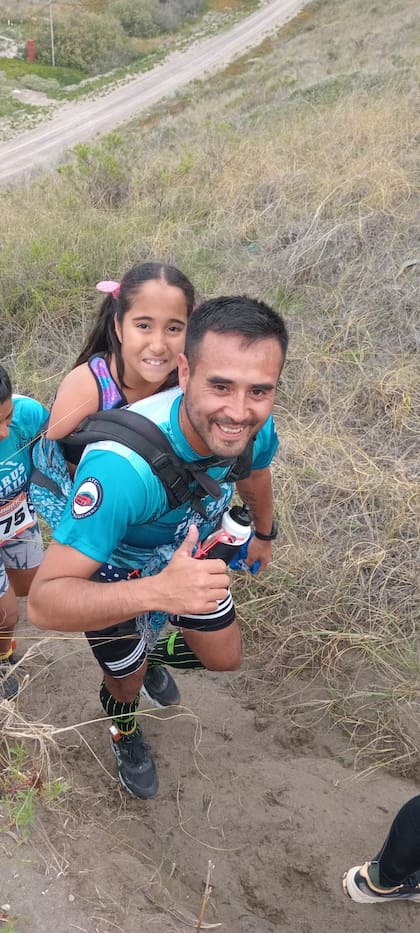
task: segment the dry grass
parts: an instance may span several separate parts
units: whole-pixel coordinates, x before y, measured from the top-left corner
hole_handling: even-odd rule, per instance
[[[355,0],[331,1],[289,27],[262,56],[250,55],[235,68],[170,103],[166,116],[161,108],[97,147],[81,147],[77,163],[26,192],[2,195],[0,303],[3,309],[2,354],[14,368],[18,389],[49,399],[62,372],[70,365],[95,303],[93,283],[106,275],[114,278],[132,262],[158,255],[176,263],[193,278],[201,295],[241,291],[265,297],[286,315],[291,333],[291,349],[276,412],[283,445],[276,471],[276,498],[282,533],[271,575],[242,585],[237,595],[252,654],[264,671],[259,690],[287,698],[295,721],[332,716],[348,734],[358,768],[387,765],[408,771],[418,769],[419,472],[420,399],[418,298],[420,262],[416,229],[418,211],[417,180],[418,103],[415,10],[413,1],[378,5],[373,11]]]

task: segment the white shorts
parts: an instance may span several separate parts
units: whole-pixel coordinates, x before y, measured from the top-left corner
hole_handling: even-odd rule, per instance
[[[23,570],[38,567],[42,560],[44,552],[40,530],[38,521],[33,526],[29,528],[20,535],[5,542],[0,548],[0,597],[6,593],[9,587],[9,581],[7,573],[7,569]]]

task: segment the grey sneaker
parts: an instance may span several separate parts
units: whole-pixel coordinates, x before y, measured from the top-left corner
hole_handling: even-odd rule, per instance
[[[166,707],[179,704],[180,700],[180,693],[174,679],[164,666],[157,666],[148,669],[144,678],[143,685],[140,692],[150,703],[158,707]]]
[[[18,678],[11,671],[11,664],[10,660],[0,662],[0,701],[5,699],[10,700],[17,696],[19,692],[20,686]]]
[[[111,728],[111,747],[116,758],[120,781],[123,787],[131,794],[142,799],[147,799],[156,795],[159,787],[158,775],[154,761],[149,752],[149,747],[144,740],[143,732],[138,725],[134,732],[126,736],[120,733],[115,726]]]
[[[406,878],[403,883],[393,888],[387,889],[376,888],[373,884],[368,874],[368,868],[371,863],[367,862],[362,866],[357,866],[350,869],[344,874],[342,881],[343,888],[346,894],[353,900],[361,904],[382,903],[393,902],[397,900],[408,900],[420,902],[420,871]]]

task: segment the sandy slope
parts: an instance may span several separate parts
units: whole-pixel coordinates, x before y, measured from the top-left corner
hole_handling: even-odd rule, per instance
[[[29,845],[17,847],[13,839],[0,832],[0,904],[9,903],[19,933],[69,933],[75,929],[87,933],[184,933],[196,929],[209,857],[214,864],[214,891],[205,918],[224,933],[337,933],[362,933],[368,924],[370,933],[415,933],[418,929],[420,906],[407,904],[367,908],[352,904],[340,891],[342,870],[375,853],[397,808],[417,791],[414,785],[387,775],[364,781],[355,781],[339,732],[295,730],[282,715],[280,707],[274,714],[258,696],[258,687],[245,697],[237,677],[204,673],[178,675],[185,707],[171,718],[152,709],[141,721],[160,770],[160,792],[154,800],[145,803],[126,796],[115,779],[115,762],[109,747],[106,725],[101,723],[61,734],[61,760],[54,765],[55,774],[66,774],[73,784],[72,794],[56,813],[42,807]],[[85,640],[73,637],[69,640],[53,638],[25,668],[32,680],[18,703],[25,716],[64,727],[101,716],[98,694],[99,672]]]
[[[194,79],[202,78],[222,67],[260,41],[297,13],[305,4],[305,0],[272,0],[227,32],[195,44],[184,51],[172,54],[163,64],[102,96],[65,105],[53,114],[49,121],[0,146],[0,184],[11,184],[31,176],[59,161],[67,149],[75,144],[111,130],[129,119],[135,114],[154,105],[163,98],[174,93]]]

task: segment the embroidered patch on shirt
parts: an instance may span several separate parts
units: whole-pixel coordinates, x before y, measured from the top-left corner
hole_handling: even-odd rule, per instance
[[[102,501],[103,495],[102,487],[98,480],[93,477],[88,477],[79,486],[73,498],[71,510],[74,518],[79,519],[90,516],[97,511]]]

